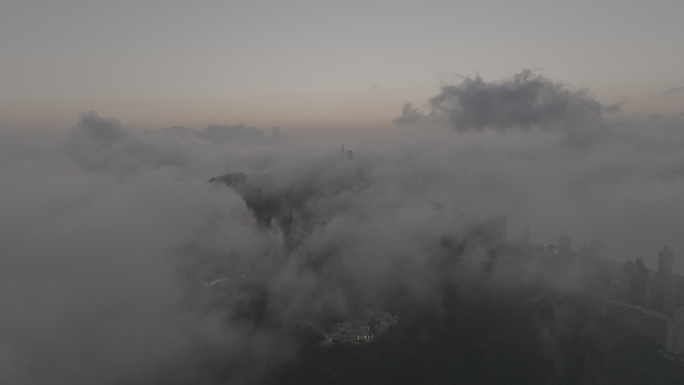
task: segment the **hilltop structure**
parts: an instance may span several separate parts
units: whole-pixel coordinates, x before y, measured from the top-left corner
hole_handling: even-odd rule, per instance
[[[370,342],[378,336],[386,331],[390,326],[398,321],[398,316],[393,316],[389,313],[384,311],[369,311],[361,318],[351,321],[346,321],[334,324],[330,328],[328,332],[323,333],[324,339],[320,342],[321,346],[331,346],[337,343],[346,343],[357,344]]]

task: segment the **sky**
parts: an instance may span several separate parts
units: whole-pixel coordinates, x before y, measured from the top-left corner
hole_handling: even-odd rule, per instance
[[[680,16],[684,11],[682,1],[515,1],[285,1],[92,1],[88,0],[34,1],[5,0],[0,6],[0,128],[46,129],[71,127],[81,111],[96,110],[144,129],[178,125],[201,128],[209,124],[245,124],[264,128],[277,127],[318,129],[387,128],[404,103],[424,104],[443,85],[461,77],[479,74],[489,79],[506,78],[525,68],[540,69],[547,76],[589,89],[605,104],[626,100],[624,110],[649,114],[684,113],[684,93],[662,94],[684,85],[684,53],[680,41],[684,31]]]

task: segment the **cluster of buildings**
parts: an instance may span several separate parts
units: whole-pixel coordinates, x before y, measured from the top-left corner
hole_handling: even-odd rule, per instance
[[[398,316],[389,313],[384,311],[368,311],[363,318],[360,318],[353,321],[346,321],[334,324],[329,329],[329,331],[323,333],[323,339],[320,344],[323,346],[331,346],[337,343],[349,343],[353,344],[366,343],[371,341],[381,334],[385,332],[390,326],[398,321]]]
[[[684,353],[684,276],[673,273],[674,252],[665,246],[658,253],[658,270],[652,270],[646,267],[642,258],[620,264],[614,263],[608,263],[601,269],[601,276],[604,289],[604,315],[652,338],[668,351],[679,355]]]
[[[549,256],[576,257],[595,259],[599,259],[602,244],[599,240],[595,238],[591,240],[589,244],[581,247],[577,253],[572,250],[572,238],[567,235],[560,235],[558,243],[553,243],[545,244],[532,242],[530,225],[523,225],[521,231],[516,240],[516,245],[527,254],[540,256],[541,255]],[[482,218],[477,214],[474,223],[480,231],[486,232],[489,239],[498,242],[509,242],[508,232],[509,224],[507,215],[503,214],[493,214]]]
[[[684,355],[684,276],[673,273],[674,253],[667,245],[658,252],[658,265],[656,271],[646,267],[643,258],[621,263],[600,258],[602,243],[594,238],[588,245],[581,247],[577,253],[572,250],[572,239],[566,235],[561,235],[557,244],[534,244],[530,238],[530,228],[524,225],[516,244],[522,249],[535,255],[554,256],[571,259],[578,258],[585,262],[586,282],[591,293],[595,295],[599,308],[603,315],[653,339],[666,350],[677,355]],[[497,234],[505,238],[506,217],[499,215],[489,217],[490,228]]]

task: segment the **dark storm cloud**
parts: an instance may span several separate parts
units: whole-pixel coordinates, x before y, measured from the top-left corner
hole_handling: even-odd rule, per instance
[[[106,147],[123,140],[129,135],[129,129],[124,127],[120,122],[115,119],[109,119],[103,118],[95,111],[90,111],[82,114],[79,123],[74,129],[74,135],[82,136],[89,140],[93,140],[100,146]]]
[[[493,128],[502,130],[538,128],[547,129],[559,128],[568,129],[575,126],[595,122],[601,118],[603,106],[585,91],[571,88],[562,83],[550,80],[529,70],[524,70],[509,79],[491,82],[484,81],[480,76],[464,78],[460,84],[443,86],[440,93],[430,100],[431,111],[428,115],[433,121],[444,124],[459,131],[481,130],[487,128]],[[419,121],[423,116],[406,104],[401,117],[394,121],[399,124],[413,124]],[[606,107],[611,111],[619,110],[619,104]]]
[[[500,129],[541,127],[546,128],[573,126],[594,121],[601,117],[601,104],[592,98],[584,91],[571,89],[562,83],[549,80],[526,69],[511,79],[497,82],[487,82],[478,76],[474,78],[465,78],[461,84],[444,86],[440,94],[431,99],[430,103],[435,113],[445,115],[449,125],[460,131],[475,130],[491,127]]]

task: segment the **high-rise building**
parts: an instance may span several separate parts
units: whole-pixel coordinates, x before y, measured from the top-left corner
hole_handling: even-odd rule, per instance
[[[558,246],[559,254],[562,256],[568,256],[572,255],[572,240],[570,236],[565,234],[561,235],[560,234]]]
[[[479,229],[489,236],[493,240],[498,241],[502,241],[507,240],[507,235],[508,223],[507,216],[502,214],[492,214],[487,216],[482,220],[479,214],[475,218],[475,223]]]
[[[518,237],[518,245],[524,247],[531,245],[531,235],[530,226],[526,224],[522,228],[521,233]]]
[[[558,253],[558,249],[557,245],[551,244],[549,244],[547,245],[545,250],[547,254],[556,254]]]
[[[663,314],[670,314],[674,309],[675,302],[677,301],[675,290],[675,283],[673,279],[673,253],[668,246],[664,246],[659,252],[658,265],[658,271],[653,280],[652,297],[652,306],[654,310]]]
[[[507,238],[508,223],[508,219],[506,215],[502,214],[495,214],[497,215],[492,215],[489,219],[492,231],[495,238],[499,240],[506,240]]]
[[[593,237],[589,245],[583,246],[580,250],[580,255],[585,258],[596,259],[600,258],[600,254],[603,244],[595,237]]]
[[[629,278],[628,289],[628,301],[631,305],[643,307],[647,306],[647,289],[648,271],[644,264],[643,258],[637,258],[635,261],[635,269]]]
[[[671,277],[673,270],[673,253],[668,246],[664,246],[659,252],[658,269],[658,274],[664,277]]]

